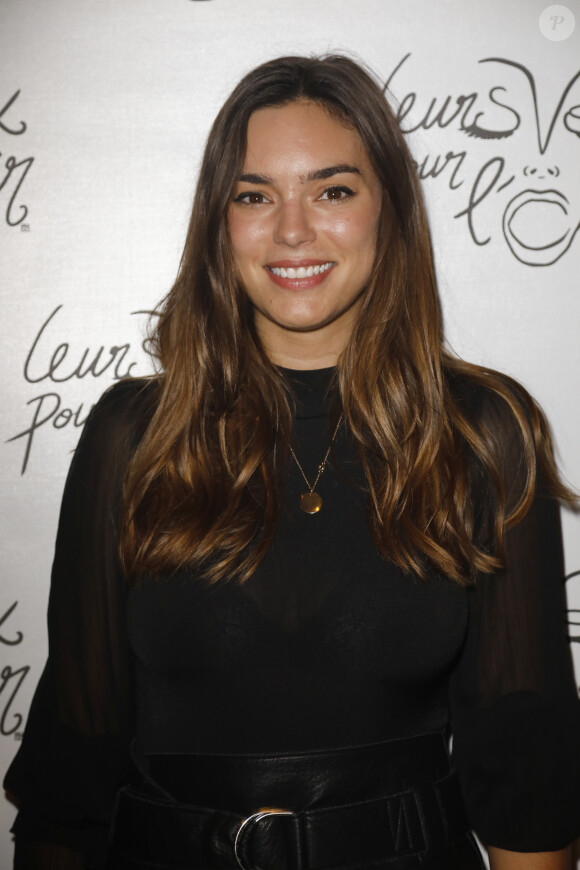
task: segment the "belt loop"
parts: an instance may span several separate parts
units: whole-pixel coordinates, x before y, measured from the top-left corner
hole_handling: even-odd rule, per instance
[[[175,801],[173,795],[156,781],[151,774],[149,761],[147,756],[140,745],[138,739],[131,740],[129,748],[129,756],[132,767],[132,784],[140,789],[145,793],[171,801]]]
[[[470,829],[465,810],[457,775],[455,771],[447,776],[432,783],[446,836],[451,839],[455,834]]]

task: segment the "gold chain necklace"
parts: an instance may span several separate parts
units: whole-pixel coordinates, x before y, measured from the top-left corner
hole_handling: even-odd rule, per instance
[[[313,484],[310,484],[300,463],[291,445],[289,447],[292,456],[305,481],[309,491],[300,495],[300,507],[302,511],[308,514],[313,514],[317,513],[321,510],[323,503],[323,499],[315,490],[316,487],[325,469],[331,449],[345,414],[341,413],[323,460],[318,467],[318,471]]]

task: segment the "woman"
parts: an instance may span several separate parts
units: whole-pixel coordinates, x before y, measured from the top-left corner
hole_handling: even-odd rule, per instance
[[[154,337],[163,373],[149,382],[121,382],[95,408],[75,455],[64,496],[49,605],[50,654],[7,785],[22,801],[16,830],[16,867],[213,868],[478,868],[483,866],[463,813],[488,846],[494,870],[567,867],[569,842],[578,834],[579,711],[562,620],[560,535],[556,497],[572,500],[556,475],[545,420],[525,390],[504,376],[456,360],[445,351],[425,213],[410,154],[381,90],[368,74],[346,57],[276,59],[248,73],[226,102],[209,135],[180,273],[160,312]],[[449,768],[445,739],[450,707],[458,782]]]

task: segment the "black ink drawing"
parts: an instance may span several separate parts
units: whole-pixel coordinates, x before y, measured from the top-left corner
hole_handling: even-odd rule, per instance
[[[472,141],[443,153],[423,155],[417,162],[420,177],[423,181],[441,179],[463,204],[453,218],[464,219],[473,242],[480,247],[488,244],[494,231],[487,228],[490,204],[496,229],[500,229],[511,252],[521,263],[532,266],[547,266],[556,262],[569,250],[580,227],[580,196],[577,167],[580,153],[574,153],[576,142],[570,145],[570,136],[580,138],[580,70],[564,83],[552,106],[540,98],[538,84],[532,72],[522,64],[506,58],[490,57],[479,60],[499,81],[483,90],[470,90],[455,96],[431,97],[424,109],[421,95],[414,91],[401,94],[403,86],[400,80],[411,54],[406,54],[388,78],[384,86],[398,97],[398,118],[405,133],[447,128],[458,133]],[[566,173],[562,168],[565,162],[571,163]]]
[[[580,643],[580,608],[568,607],[567,614],[568,636],[571,643]],[[568,597],[570,597],[571,587],[575,585],[577,590],[580,591],[580,570],[568,574],[563,581],[568,584]],[[575,584],[569,582],[575,578],[577,579]]]
[[[3,666],[0,672],[0,735],[5,736],[14,735],[21,727],[23,723],[23,714],[19,712],[14,712],[13,707],[19,692],[30,669],[30,665],[25,665],[15,668],[8,664]],[[0,618],[0,647],[13,647],[18,646],[22,643],[24,636],[20,630],[10,630],[8,634],[3,625],[8,622],[16,609],[19,602],[16,601],[4,611]]]
[[[113,380],[119,380],[135,374],[134,370],[138,363],[131,357],[132,351],[131,344],[127,342],[106,348],[102,344],[95,348],[85,347],[75,355],[70,342],[55,339],[51,331],[55,326],[58,316],[63,304],[56,306],[45,320],[35,336],[25,357],[23,373],[26,382],[32,384],[47,382],[48,390],[28,400],[27,404],[32,410],[32,417],[26,428],[7,439],[7,443],[23,439],[24,453],[21,469],[21,475],[26,471],[37,431],[49,425],[57,431],[69,426],[80,429],[84,424],[91,408],[83,402],[73,408],[67,407],[62,396],[61,385],[74,380],[81,380],[87,377],[100,378],[104,375],[111,376]],[[143,343],[143,351],[148,354],[147,342]]]
[[[21,224],[28,216],[28,206],[20,202],[21,189],[28,173],[34,161],[34,157],[19,158],[13,154],[5,156],[0,149],[0,156],[4,161],[3,168],[0,164],[0,203],[4,198],[5,218],[6,224],[11,227],[15,227]],[[20,90],[17,90],[0,109],[0,147],[4,148],[4,141],[6,137],[18,137],[26,132],[27,126],[23,120],[15,121],[14,116],[14,107],[20,95]]]

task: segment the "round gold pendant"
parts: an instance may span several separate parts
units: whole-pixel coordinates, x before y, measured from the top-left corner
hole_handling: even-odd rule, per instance
[[[302,511],[308,514],[314,514],[320,511],[322,507],[323,501],[320,495],[315,492],[308,492],[302,494],[300,497],[300,507]]]

